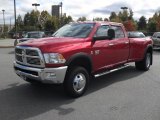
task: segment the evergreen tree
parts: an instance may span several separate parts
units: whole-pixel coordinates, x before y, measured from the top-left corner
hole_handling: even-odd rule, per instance
[[[146,20],[147,19],[143,16],[139,19],[138,24],[138,30],[146,30],[147,25]]]

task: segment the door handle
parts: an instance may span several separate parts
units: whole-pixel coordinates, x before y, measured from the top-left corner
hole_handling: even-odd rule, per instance
[[[110,43],[109,46],[114,46],[114,44],[112,43]]]

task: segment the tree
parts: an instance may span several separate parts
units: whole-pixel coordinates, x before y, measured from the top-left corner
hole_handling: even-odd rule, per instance
[[[123,22],[128,21],[126,20],[130,20],[128,18],[129,14],[127,10],[123,10],[123,12],[119,12],[118,16],[121,20]]]
[[[24,24],[25,26],[30,25],[30,13],[27,12],[27,14],[25,14],[24,19]]]
[[[108,18],[104,18],[104,21],[109,21]]]
[[[17,20],[17,26],[23,26],[23,21],[21,15],[18,15]]]
[[[21,15],[18,15],[16,22],[17,20],[17,31],[23,31],[24,24],[22,19]]]
[[[103,21],[103,18],[99,17],[95,17],[97,18],[93,18],[93,21]]]
[[[126,30],[129,31],[135,31],[136,30],[136,26],[134,22],[131,20],[129,20],[123,23],[125,27]]]
[[[148,23],[148,32],[156,32],[157,30],[156,25],[156,21],[150,19]]]
[[[109,18],[111,22],[122,22],[115,12],[111,12],[111,14]]]
[[[132,9],[129,9],[129,13],[128,20],[133,20],[133,13]]]
[[[47,31],[53,31],[57,30],[59,25],[59,21],[58,18],[57,18],[53,16],[53,17],[47,20],[44,25],[44,30]]]
[[[138,30],[146,30],[147,25],[146,20],[147,19],[143,16],[141,17],[140,18],[138,22]]]
[[[41,12],[37,11],[32,10],[30,14],[30,24],[33,26],[37,25],[38,22],[39,24],[39,19],[40,13]]]
[[[83,16],[83,17],[78,18],[77,21],[86,21],[87,20],[86,17]]]
[[[67,16],[64,14],[62,18],[62,25],[68,24],[69,23],[73,21],[73,20],[71,16]]]
[[[25,14],[24,18],[23,22],[24,20],[24,26],[23,30],[26,31],[30,31],[41,30],[42,27],[41,27],[39,19],[40,17],[40,13],[41,12],[37,11],[32,10],[30,14],[29,12]]]
[[[154,17],[151,17],[148,21],[148,31],[153,32],[160,31],[160,11],[158,12],[157,12],[152,16]]]
[[[39,23],[42,29],[44,29],[44,26],[46,22],[50,19],[51,19],[51,15],[46,11],[42,11],[39,18]]]
[[[111,12],[111,14],[109,18],[110,21],[114,21],[117,17],[117,16],[115,12]]]

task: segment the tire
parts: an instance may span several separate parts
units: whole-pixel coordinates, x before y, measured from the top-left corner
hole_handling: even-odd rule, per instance
[[[145,71],[149,70],[151,63],[152,58],[152,54],[149,52],[148,51],[145,55],[145,57],[142,61],[136,62],[135,63],[136,69],[140,70],[144,70]]]
[[[85,92],[88,86],[89,80],[89,75],[86,69],[82,67],[80,67],[76,66],[78,67],[73,67],[69,70],[65,79],[64,86],[65,92],[70,96],[75,98],[78,97],[82,96]]]

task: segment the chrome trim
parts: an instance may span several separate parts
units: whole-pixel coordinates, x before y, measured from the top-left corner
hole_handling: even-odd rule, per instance
[[[113,43],[111,43],[107,45],[111,46],[115,46],[114,45]]]
[[[113,72],[117,71],[130,66],[129,64],[125,64],[125,65],[111,70],[98,74],[94,75],[95,77],[99,77]]]
[[[124,42],[125,44],[129,44],[129,42]]]
[[[58,84],[63,83],[65,78],[66,73],[68,66],[59,67],[55,68],[35,68],[24,66],[19,64],[14,61],[14,68],[18,68],[21,70],[15,69],[16,74],[22,78],[22,79],[26,80],[26,78],[29,78],[34,80],[41,81],[43,83]],[[47,73],[54,73],[55,75],[55,77],[51,77],[49,78],[47,77]],[[31,73],[32,72],[37,72],[38,74],[39,75],[35,75]],[[29,71],[30,73],[24,72],[25,71]]]
[[[78,73],[74,78],[73,83],[73,87],[75,91],[79,93],[83,91],[86,85],[86,78],[84,74],[82,73]]]
[[[25,51],[23,52],[25,53],[21,54],[16,53],[16,50],[15,53],[15,59],[17,63],[24,65],[35,67],[44,68],[45,67],[45,63],[44,58],[40,49],[38,48],[33,47],[21,46],[16,46],[15,49],[15,51],[17,47],[17,49],[21,49]],[[40,60],[40,64],[42,65],[38,65],[30,64],[27,62],[27,57],[32,58],[39,58]],[[26,55],[26,50],[34,50],[38,52],[38,56],[34,56]],[[21,62],[16,59],[16,55],[21,56],[23,60],[23,62]]]

